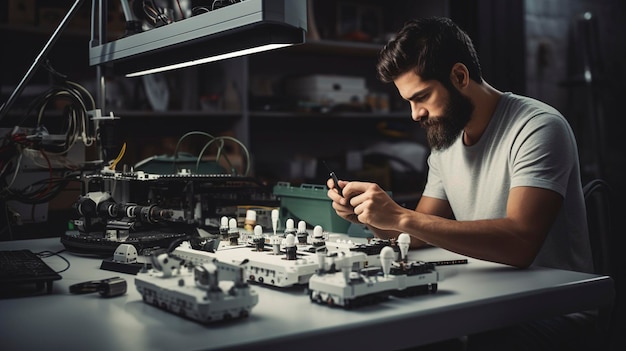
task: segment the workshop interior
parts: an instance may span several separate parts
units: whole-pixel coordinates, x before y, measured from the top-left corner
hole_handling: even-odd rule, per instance
[[[613,1],[592,5],[572,4],[571,8],[558,9],[531,1],[514,1],[504,6],[486,1],[400,1],[386,6],[377,1],[260,2],[250,1],[77,1],[51,5],[37,0],[7,1],[2,21],[3,45],[13,50],[3,58],[1,128],[2,135],[1,198],[2,240],[62,235],[73,226],[79,201],[91,192],[116,190],[111,201],[148,204],[146,182],[116,179],[135,176],[138,170],[164,179],[179,174],[213,176],[226,174],[247,179],[247,185],[237,184],[233,193],[259,192],[262,202],[244,197],[222,205],[203,199],[204,214],[193,221],[219,223],[219,212],[229,205],[279,205],[273,186],[286,182],[297,189],[302,185],[325,185],[330,168],[343,178],[378,182],[406,207],[415,207],[425,180],[428,149],[423,130],[410,120],[409,108],[392,86],[377,81],[374,70],[377,52],[392,33],[407,19],[417,16],[445,15],[460,23],[477,42],[488,79],[505,90],[528,94],[552,103],[568,117],[579,141],[584,178],[608,177],[616,191],[621,193],[625,158],[616,146],[617,97],[610,91],[620,91],[619,75],[606,72],[623,72],[621,37],[605,33],[622,33]],[[598,84],[585,84],[584,77],[593,74]],[[196,65],[182,68],[182,63],[191,61]],[[172,181],[173,188],[185,185]],[[234,185],[224,178],[224,186]]]
[[[411,119],[409,104],[399,96],[394,86],[377,81],[375,69],[378,52],[405,21],[415,17],[448,16],[474,37],[486,78],[501,90],[530,96],[551,103],[567,117],[578,140],[584,179],[607,178],[617,199],[626,194],[626,156],[620,143],[621,92],[626,91],[625,5],[621,1],[455,0],[382,1],[374,0],[69,0],[65,1],[9,0],[0,5],[0,36],[3,48],[0,89],[0,241],[57,238],[68,253],[102,260],[102,269],[137,275],[137,289],[149,297],[159,279],[145,272],[147,265],[173,278],[177,270],[167,265],[165,253],[199,265],[217,261],[220,245],[243,245],[282,254],[282,262],[296,257],[294,240],[306,245],[315,260],[300,268],[295,278],[287,274],[266,284],[284,288],[294,281],[311,284],[311,301],[323,303],[328,283],[313,272],[332,271],[341,261],[327,252],[324,257],[317,251],[321,238],[335,232],[369,240],[373,237],[366,227],[354,225],[335,215],[325,184],[331,176],[379,183],[402,207],[415,208],[426,181],[429,149],[424,130]],[[398,269],[391,261],[407,259],[401,243],[394,243],[395,252],[383,251],[384,243],[372,239],[366,244],[333,248],[333,253],[350,247],[352,253],[342,258],[349,267],[379,258],[387,275]],[[241,306],[241,318],[248,315],[259,301],[244,282],[251,271],[223,260],[215,265],[237,287],[231,295]],[[438,280],[435,262],[409,262],[410,275],[420,279],[411,293],[436,293]],[[75,285],[73,293],[99,292],[103,297],[124,294],[127,281],[114,279]],[[215,291],[218,279],[206,268],[196,268],[189,278],[205,290]],[[372,301],[337,294],[332,303],[349,309]],[[201,306],[186,311],[198,321],[222,319],[224,315],[201,315]],[[241,256],[232,256],[263,268],[278,264]],[[291,241],[269,242],[275,233],[292,233]],[[624,202],[614,201],[614,214],[626,209]],[[297,237],[308,230],[309,240]]]

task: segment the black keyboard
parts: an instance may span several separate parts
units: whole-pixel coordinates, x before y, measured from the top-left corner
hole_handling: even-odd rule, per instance
[[[0,293],[7,296],[24,295],[43,291],[44,287],[47,294],[52,291],[52,282],[63,278],[50,267],[38,256],[33,252],[27,249],[21,250],[0,250]]]

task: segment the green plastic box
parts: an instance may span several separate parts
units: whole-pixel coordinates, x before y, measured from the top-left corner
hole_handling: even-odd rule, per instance
[[[328,188],[324,185],[303,184],[299,187],[293,187],[287,182],[279,182],[273,187],[273,192],[276,197],[280,199],[280,223],[284,225],[284,222],[289,218],[293,218],[297,227],[298,221],[302,220],[312,227],[320,225],[324,231],[335,233],[347,233],[351,223],[338,216],[332,206],[332,202],[327,195]]]

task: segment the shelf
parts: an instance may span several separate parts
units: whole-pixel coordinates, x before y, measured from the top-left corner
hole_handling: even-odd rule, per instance
[[[253,111],[249,114],[251,118],[285,118],[289,119],[298,118],[332,119],[400,119],[410,119],[410,112],[353,112],[327,113],[315,113],[293,112],[275,112]]]
[[[114,110],[113,111],[114,116],[120,118],[131,118],[135,119],[154,118],[163,119],[179,117],[180,118],[203,118],[226,119],[237,119],[242,117],[243,112],[234,112],[230,111],[216,112],[202,111],[198,110],[174,111],[128,110]],[[47,117],[59,117],[64,116],[63,111],[53,110],[49,110],[45,112]],[[27,110],[21,110],[11,111],[8,116],[23,117]],[[36,117],[36,112],[32,111],[31,112],[30,116]],[[108,112],[105,117],[109,116]]]
[[[268,119],[290,119],[297,118],[334,119],[393,119],[410,120],[410,111],[400,112],[362,112],[320,113],[290,112],[278,111],[280,112],[262,111],[252,111],[248,113],[251,118]],[[186,111],[152,111],[120,110],[114,112],[114,116],[122,118],[171,118],[175,117],[188,118],[215,118],[234,119],[242,117],[243,112],[224,111],[222,112],[214,112],[190,110]]]
[[[188,118],[216,118],[233,119],[242,117],[243,112],[226,111],[220,112],[214,112],[197,110],[165,111],[153,111],[147,110],[143,111],[131,110],[123,110],[115,111],[114,109],[114,116],[122,118],[171,118],[175,117]]]
[[[312,41],[306,41],[305,44],[294,46],[284,50],[288,50],[298,52],[309,52],[348,55],[365,56],[370,56],[377,55],[384,45],[379,44],[360,42],[329,40],[316,40]]]

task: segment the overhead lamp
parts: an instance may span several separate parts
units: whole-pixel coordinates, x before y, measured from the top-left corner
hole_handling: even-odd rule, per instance
[[[287,46],[304,43],[307,25],[306,0],[244,0],[221,8],[105,43],[99,43],[103,40],[93,40],[89,52],[89,60],[91,66],[102,65],[111,66],[116,74],[124,74],[129,77],[185,67]],[[92,16],[92,27],[100,20]]]

